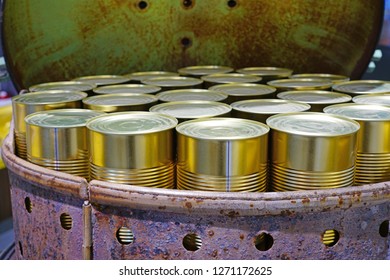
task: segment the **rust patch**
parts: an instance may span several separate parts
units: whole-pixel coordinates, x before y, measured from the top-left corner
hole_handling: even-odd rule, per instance
[[[211,230],[209,232],[208,230],[208,234],[210,237],[214,236],[214,232],[215,231]]]
[[[344,200],[340,195],[338,203],[341,207],[342,204],[343,206]]]
[[[239,238],[241,239],[239,240],[244,240],[245,237],[244,234],[240,234]]]
[[[292,204],[296,204],[296,201],[294,200],[291,201]]]
[[[164,210],[168,207],[164,206],[159,206],[158,209],[163,210]]]
[[[310,199],[306,197],[302,199],[302,203],[305,204],[309,204],[310,203]]]
[[[229,211],[227,214],[228,217],[232,218],[236,217],[240,215],[239,212],[235,211]]]
[[[190,202],[186,202],[185,205],[186,208],[191,209],[192,207],[192,203]]]

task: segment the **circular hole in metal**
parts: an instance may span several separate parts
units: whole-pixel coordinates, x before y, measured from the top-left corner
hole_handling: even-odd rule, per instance
[[[262,251],[268,251],[272,247],[274,242],[273,238],[270,234],[263,232],[256,236],[255,241],[255,246],[257,250]]]
[[[23,250],[21,242],[19,240],[19,243],[18,241],[19,249],[21,256],[23,256]]]
[[[143,10],[147,8],[148,7],[148,3],[145,1],[139,1],[138,4],[139,9]]]
[[[32,206],[33,208],[31,200],[29,197],[26,197],[24,201],[25,205],[25,208],[29,214],[30,213],[32,212]]]
[[[389,236],[389,222],[388,220],[383,222],[382,222],[379,229],[379,233],[382,237],[386,237],[385,238]]]
[[[134,242],[134,237],[133,233],[130,228],[125,227],[121,227],[117,230],[116,235],[118,242],[124,245],[126,245],[130,244]]]
[[[69,214],[65,213],[62,213],[60,216],[60,220],[62,228],[66,230],[70,230],[72,227],[72,218]]]
[[[186,8],[191,8],[193,5],[193,1],[191,0],[183,0],[183,6]]]
[[[191,234],[187,234],[183,239],[183,246],[186,250],[191,251],[196,251],[200,249],[202,245],[202,241],[199,235],[198,235],[194,233],[189,233]]]
[[[231,0],[227,1],[227,3],[228,7],[233,8],[237,6],[237,1],[235,0]]]
[[[333,229],[329,230],[326,230],[322,235],[322,243],[328,247],[331,247],[338,243],[340,237],[339,232]]]
[[[189,47],[192,43],[190,39],[186,37],[185,37],[181,39],[181,44],[185,47]]]

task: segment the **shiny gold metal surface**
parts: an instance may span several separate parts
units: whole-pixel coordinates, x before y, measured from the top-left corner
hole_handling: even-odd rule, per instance
[[[348,94],[354,97],[355,96],[369,94],[390,93],[390,81],[374,80],[354,80],[351,81],[335,84],[332,86],[332,90],[334,91]]]
[[[277,90],[277,92],[296,90],[330,90],[333,84],[334,83],[329,80],[322,79],[306,78],[297,78],[293,79],[289,78],[291,79],[282,79],[274,80],[267,82],[267,85],[275,87]]]
[[[247,68],[242,68],[235,71],[239,73],[254,75],[258,76],[262,78],[261,83],[267,83],[268,81],[290,77],[292,75],[293,71],[292,69],[277,67],[245,67]]]
[[[202,119],[189,121],[180,124],[176,127],[178,146],[177,154],[178,158],[177,165],[177,188],[184,189],[218,191],[265,191],[267,179],[268,139],[269,128],[265,125],[254,121],[241,119],[227,118],[206,118]]]
[[[284,113],[301,112],[310,110],[310,105],[306,103],[294,101],[277,99],[254,99],[248,100],[238,101],[231,104],[232,110],[232,116],[238,118],[250,119],[264,123],[266,123],[266,119],[272,116],[277,114]]]
[[[94,96],[83,99],[83,106],[88,109],[101,111],[108,113],[126,111],[148,111],[150,107],[154,105],[158,102],[158,98],[155,96],[150,94],[134,93],[117,93],[115,94],[106,94]]]
[[[329,80],[335,84],[335,83],[346,82],[350,80],[350,78],[344,75],[340,75],[325,73],[301,73],[299,74],[294,74],[289,77],[290,78],[294,79],[297,78],[305,78],[324,79]]]
[[[38,112],[29,115],[25,118],[26,126],[27,159],[31,162],[44,167],[82,177],[89,179],[89,157],[86,124],[89,119],[104,114],[100,112],[82,109],[59,109],[57,110],[50,110]]]
[[[120,85],[114,85],[104,86],[98,87],[93,90],[93,93],[98,94],[115,94],[134,93],[155,94],[161,90],[161,88],[156,86],[147,85],[139,84],[122,84]]]
[[[228,95],[222,92],[218,91],[203,89],[182,89],[180,90],[173,90],[160,92],[156,96],[160,102],[186,101],[193,100],[213,101],[218,102],[222,102],[227,101]]]
[[[78,81],[90,83],[95,85],[96,87],[101,86],[112,85],[117,84],[121,84],[129,82],[130,80],[129,78],[121,75],[92,75],[90,76],[86,76],[78,77],[73,79],[74,81]]]
[[[303,90],[301,91],[285,91],[277,94],[277,97],[284,100],[290,100],[304,102],[310,105],[311,107],[310,111],[317,112],[322,112],[325,107],[335,104],[351,102],[352,97],[346,94],[339,93],[330,91],[318,90]]]
[[[57,90],[49,90],[47,91],[35,92],[14,96],[12,99],[13,117],[15,129],[15,133],[16,151],[18,156],[26,160],[26,138],[25,134],[26,132],[25,117],[30,114],[35,112],[55,109],[70,108],[82,108],[82,100],[88,96],[85,92]]]
[[[261,81],[263,79],[260,77],[255,75],[238,73],[225,73],[221,74],[214,74],[202,76],[201,78],[204,82],[204,86],[205,88],[209,88],[216,85],[235,83],[257,83]]]
[[[58,81],[56,82],[42,83],[29,87],[29,91],[32,92],[44,91],[49,90],[62,90],[75,91],[79,91],[88,93],[92,93],[93,89],[95,88],[95,84],[86,82],[78,81]]]
[[[195,100],[190,101],[178,101],[163,103],[154,106],[150,108],[150,112],[156,112],[169,115],[176,118],[180,122],[196,119],[202,118],[217,117],[223,117],[230,116],[231,106],[220,102],[209,101]]]
[[[149,78],[141,81],[143,84],[152,85],[160,87],[163,91],[179,89],[192,88],[202,88],[203,81],[201,79],[189,77],[173,76],[168,76],[166,77],[161,77]]]
[[[378,94],[374,94],[358,95],[352,98],[353,103],[362,104],[381,105],[389,106],[390,104],[390,94],[388,93],[382,93]]]
[[[358,104],[352,103],[350,104],[335,105],[324,108],[324,112],[343,116],[357,121],[360,125],[360,129],[358,133],[358,141],[356,165],[355,183],[359,184],[374,183],[390,180],[390,106],[363,104]]]
[[[231,104],[231,103],[242,100],[264,98],[274,98],[275,96],[276,88],[267,85],[252,83],[226,83],[228,84],[223,84],[212,86],[208,89],[222,92],[228,95],[227,103]]]
[[[185,76],[190,76],[198,78],[201,78],[202,76],[214,74],[222,74],[232,72],[234,69],[230,67],[226,66],[212,65],[198,65],[194,66],[189,66],[178,69],[178,73]]]
[[[128,74],[124,75],[131,80],[131,82],[140,83],[144,80],[161,77],[172,77],[170,76],[176,77],[180,76],[180,74],[176,72],[164,71],[144,71],[140,72],[135,72]]]
[[[175,158],[173,145],[174,129],[177,123],[176,119],[170,116],[151,112],[120,112],[94,118],[90,120],[87,124],[89,138],[90,154],[91,178],[106,181],[134,185],[151,187],[170,188],[174,188],[174,162]]]

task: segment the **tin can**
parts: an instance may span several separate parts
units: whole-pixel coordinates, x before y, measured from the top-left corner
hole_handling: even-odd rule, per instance
[[[272,86],[276,88],[278,93],[283,91],[300,90],[330,90],[333,84],[330,80],[323,79],[305,78],[298,78],[294,79],[288,78],[290,79],[282,79],[274,80],[267,82],[267,85]]]
[[[310,112],[302,112],[300,113],[294,113],[278,114],[267,119],[267,124],[271,129],[271,154],[270,158],[271,172],[271,180],[272,190],[277,191],[309,190],[329,188],[337,188],[351,186],[354,182],[354,176],[357,148],[357,133],[360,127],[359,123],[348,118],[329,114]]]
[[[334,84],[344,82],[346,82],[350,80],[350,78],[344,75],[340,75],[327,73],[302,73],[300,74],[294,74],[289,77],[290,78],[294,79],[299,78],[305,78],[322,79],[329,80]]]
[[[330,91],[316,90],[309,90],[307,91],[286,91],[278,93],[277,97],[284,100],[288,100],[304,102],[312,106],[310,111],[317,112],[322,112],[325,107],[335,104],[351,102],[352,97],[346,94],[339,93]]]
[[[43,83],[35,85],[29,87],[29,91],[32,92],[44,91],[51,90],[58,90],[77,91],[86,92],[90,96],[93,92],[94,87],[95,89],[95,84],[86,82],[78,81],[56,81],[58,82],[53,82]]]
[[[268,126],[254,121],[241,119],[227,118],[207,118],[183,122],[177,126],[178,148],[177,177],[177,188],[185,190],[217,191],[224,192],[266,191],[267,183],[268,134],[269,130]]]
[[[26,159],[27,148],[26,147],[26,132],[25,117],[30,114],[40,111],[67,108],[82,108],[82,100],[88,96],[85,92],[54,90],[47,90],[49,91],[35,92],[14,96],[12,99],[13,117],[15,129],[14,128],[16,148],[16,152],[19,157]]]
[[[293,72],[293,70],[292,69],[277,67],[245,67],[247,68],[243,68],[236,70],[236,72],[244,74],[249,74],[258,76],[262,78],[261,83],[266,83],[269,81],[279,79],[287,78],[291,76]]]
[[[179,77],[180,75],[179,73],[166,71],[144,71],[140,72],[135,72],[128,74],[125,75],[125,77],[129,78],[132,83],[140,83],[144,80],[153,79],[151,78],[168,77]]]
[[[83,106],[88,109],[100,111],[108,113],[124,111],[148,111],[151,106],[156,105],[159,99],[155,96],[150,94],[134,93],[124,93],[122,94],[111,94],[99,95],[86,98],[83,101]]]
[[[356,165],[355,183],[359,185],[376,183],[390,180],[390,107],[380,105],[358,104],[350,103],[352,104],[344,104],[329,106],[324,108],[324,112],[331,114],[335,114],[350,118],[358,122],[361,127],[358,134],[358,141]]]
[[[157,112],[175,117],[179,122],[201,118],[220,117],[230,116],[231,106],[224,103],[211,101],[191,100],[193,101],[179,101],[163,103],[154,106],[150,108],[150,112]]]
[[[89,180],[89,157],[87,137],[86,124],[89,119],[104,114],[100,112],[82,109],[60,109],[56,110],[50,110],[38,112],[29,115],[25,118],[26,126],[27,160],[43,167],[77,176],[83,177]]]
[[[226,73],[222,74],[214,74],[202,76],[201,78],[204,82],[204,86],[205,88],[209,88],[216,85],[235,83],[257,83],[261,81],[262,79],[261,77],[254,75],[238,73]]]
[[[119,112],[96,117],[88,121],[87,126],[89,138],[90,161],[91,179],[94,179],[116,183],[149,187],[170,188],[174,188],[174,161],[175,157],[173,143],[174,129],[177,124],[177,120],[170,116],[162,114],[150,112]]]
[[[144,80],[140,81],[144,84],[156,86],[160,87],[164,91],[179,89],[198,88],[202,88],[203,81],[201,79],[189,77],[183,77],[168,76],[166,77],[161,77],[151,78]]]
[[[209,101],[222,102],[227,101],[228,95],[222,92],[218,91],[203,89],[181,89],[183,90],[178,90],[164,91],[157,94],[156,96],[160,102],[186,101],[194,100],[203,101]]]
[[[266,119],[274,115],[282,113],[302,112],[310,110],[310,105],[306,103],[302,102],[286,100],[274,99],[254,99],[248,100],[238,101],[231,104],[232,108],[232,116],[238,118],[249,119],[261,122],[265,124],[266,123]]]
[[[230,83],[226,84],[216,85],[209,88],[211,90],[219,91],[224,93],[228,95],[227,103],[230,104],[237,101],[250,99],[254,99],[261,98],[259,99],[270,98],[274,98],[275,96],[276,88],[267,85],[251,83]]]
[[[189,66],[178,69],[178,73],[181,75],[199,78],[206,75],[217,74],[231,73],[234,69],[230,67],[226,66],[212,65],[199,65],[197,66]]]
[[[161,88],[156,86],[147,85],[139,84],[120,84],[122,85],[117,85],[103,86],[93,89],[93,93],[98,94],[115,94],[134,93],[155,94],[161,90]]]
[[[385,93],[381,93],[379,94],[375,94],[359,95],[352,98],[352,101],[357,104],[362,104],[381,105],[390,106],[390,94]]]
[[[332,90],[337,92],[344,93],[351,95],[352,97],[360,95],[371,94],[390,93],[390,81],[374,80],[355,80],[336,84],[332,86]]]
[[[120,75],[92,75],[90,76],[84,76],[73,79],[73,81],[78,81],[90,83],[95,85],[95,87],[102,86],[120,84],[126,83],[130,81],[131,80],[127,77]]]

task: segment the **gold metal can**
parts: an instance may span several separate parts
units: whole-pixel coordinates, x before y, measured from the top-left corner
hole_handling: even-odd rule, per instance
[[[291,76],[293,72],[293,70],[288,68],[274,67],[245,67],[247,68],[243,68],[236,70],[236,72],[244,74],[249,74],[258,76],[262,78],[261,83],[265,83],[272,80],[287,78]]]
[[[272,86],[276,88],[278,93],[283,91],[300,90],[330,90],[333,84],[332,81],[324,79],[304,78],[297,78],[293,79],[289,78],[290,79],[282,79],[274,80],[267,82],[267,85]]]
[[[337,83],[346,82],[350,80],[350,78],[344,75],[340,75],[327,73],[302,73],[300,74],[294,74],[289,77],[294,79],[297,78],[305,78],[324,79],[329,80],[333,83],[335,84]]]
[[[126,111],[148,111],[153,105],[157,104],[158,100],[156,96],[150,94],[134,93],[124,93],[122,94],[113,94],[99,95],[86,98],[83,101],[83,106],[88,109],[106,112],[107,113]]]
[[[348,104],[335,105],[324,108],[324,112],[331,114],[335,114],[350,118],[356,121],[360,124],[360,129],[358,135],[355,182],[357,184],[367,184],[381,182],[390,180],[390,106],[362,104],[356,104],[352,103]]]
[[[230,116],[231,106],[224,103],[211,101],[193,100],[191,101],[179,101],[163,103],[154,106],[150,108],[150,112],[157,112],[175,117],[179,122],[201,118],[220,117]]]
[[[177,189],[184,189],[210,191],[235,192],[250,191],[266,191],[267,183],[268,134],[269,130],[268,126],[255,121],[231,118],[205,118],[184,122],[176,127],[178,144],[177,179]]]
[[[303,90],[301,91],[286,91],[278,93],[277,97],[284,100],[288,100],[304,102],[312,106],[310,111],[317,112],[323,112],[323,109],[328,106],[341,103],[346,103],[351,101],[352,97],[346,94],[339,93],[330,91],[316,90]]]
[[[310,110],[310,105],[306,103],[294,101],[287,100],[273,99],[254,99],[250,100],[237,101],[231,104],[232,110],[232,116],[238,118],[250,119],[261,122],[265,124],[266,123],[266,119],[274,115],[282,113],[302,112]]]
[[[128,74],[125,75],[125,77],[129,78],[131,82],[136,83],[140,83],[144,80],[161,77],[176,77],[180,76],[180,74],[175,72],[163,71],[144,71],[140,72],[135,72]]]
[[[141,81],[143,84],[152,85],[160,87],[164,91],[179,89],[198,88],[202,88],[203,81],[201,79],[189,77],[173,76],[168,76],[166,77],[158,77],[146,79]]]
[[[194,100],[203,101],[209,101],[222,102],[227,101],[228,95],[222,92],[204,89],[183,89],[179,90],[173,90],[160,92],[156,96],[160,102],[164,102],[185,101],[191,101],[189,100],[196,101]]]
[[[177,124],[177,120],[170,116],[162,114],[150,112],[120,112],[97,117],[90,120],[87,124],[89,139],[90,161],[91,179],[94,179],[117,183],[135,185],[148,187],[169,188],[174,188],[174,164],[175,156],[173,144],[174,133],[174,129]]]
[[[267,124],[271,129],[271,154],[270,158],[271,172],[271,181],[272,189],[276,191],[309,190],[327,188],[336,188],[350,186],[353,184],[357,149],[357,136],[360,126],[357,122],[348,118],[340,116],[321,113],[309,112],[302,112],[300,113],[294,113],[278,114],[267,119]]]
[[[332,86],[332,90],[338,92],[345,93],[351,95],[352,97],[360,95],[386,93],[390,93],[390,81],[374,80],[353,80],[355,81],[350,81],[336,84]]]
[[[85,76],[74,78],[73,81],[78,81],[90,83],[95,85],[96,87],[110,85],[127,83],[131,80],[129,78],[122,75],[92,75],[90,76]]]
[[[238,73],[226,73],[222,74],[214,74],[202,76],[201,78],[204,82],[204,86],[205,88],[209,88],[216,85],[235,83],[257,83],[261,81],[262,79],[261,77],[254,75]]]
[[[219,91],[224,93],[228,95],[227,103],[230,104],[237,101],[250,99],[254,99],[261,98],[259,99],[270,98],[274,98],[275,96],[276,88],[267,85],[251,83],[230,83],[226,84],[216,85],[209,88],[211,90]]]
[[[77,176],[81,176],[89,180],[89,156],[87,138],[86,124],[88,120],[105,113],[83,109],[57,109],[38,112],[29,115],[25,118],[26,128],[27,160],[33,163],[49,169],[63,172]]]
[[[47,90],[49,91],[35,92],[14,96],[12,100],[15,139],[16,147],[16,152],[19,157],[26,159],[26,154],[27,150],[26,145],[26,132],[25,117],[30,114],[40,111],[67,108],[82,108],[82,100],[88,96],[85,92],[57,90]]]
[[[206,75],[230,73],[230,72],[234,71],[234,69],[230,67],[226,66],[212,65],[198,65],[196,66],[189,66],[178,69],[178,73],[181,75],[194,77],[199,78]]]
[[[362,104],[381,105],[390,106],[390,94],[384,93],[380,93],[382,94],[372,94],[360,95],[353,97],[352,101],[357,104]]]
[[[161,89],[160,87],[148,85],[138,84],[120,84],[122,85],[117,85],[103,86],[93,89],[93,93],[98,94],[116,94],[135,93],[154,94],[160,91]]]
[[[93,93],[93,89],[96,87],[95,84],[86,82],[78,81],[56,81],[58,82],[53,82],[43,83],[31,86],[29,89],[30,92],[34,92],[52,90],[59,90],[76,91],[87,92],[85,93],[91,94]]]

